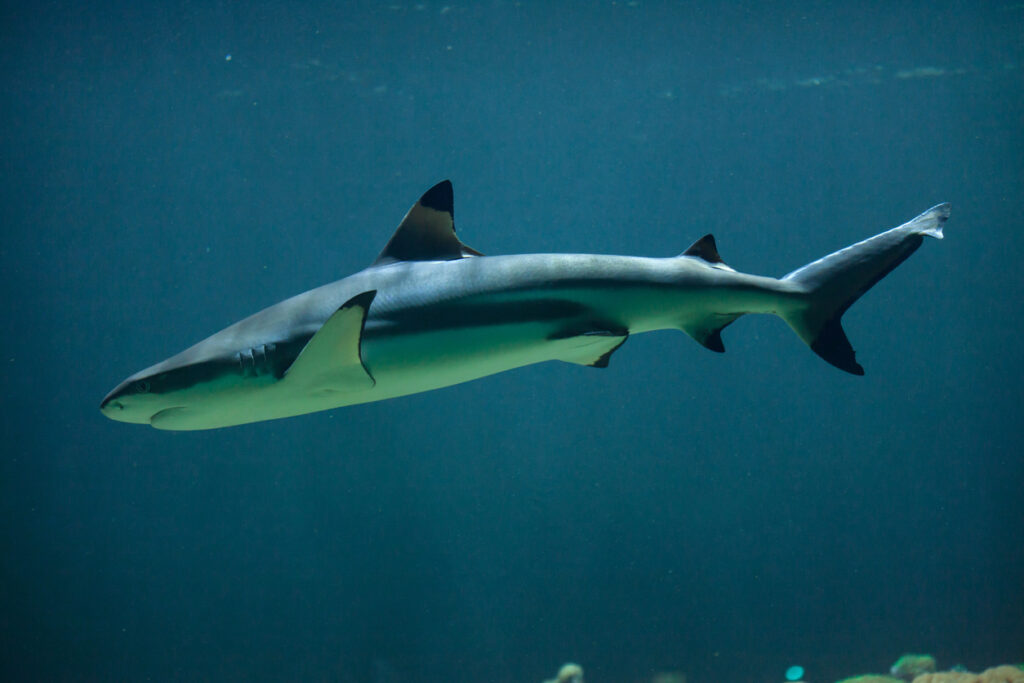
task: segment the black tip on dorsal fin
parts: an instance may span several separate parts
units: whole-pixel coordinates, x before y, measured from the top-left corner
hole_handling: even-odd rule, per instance
[[[444,180],[431,188],[414,204],[376,260],[374,266],[399,261],[424,261],[453,260],[482,254],[460,242],[455,233],[453,217],[453,189],[450,180]]]
[[[708,234],[695,242],[680,255],[685,256],[690,256],[700,258],[710,263],[725,263],[718,253],[716,243],[713,235]]]
[[[423,207],[446,213],[452,218],[454,213],[453,204],[453,187],[450,180],[444,180],[431,188],[425,193],[421,197],[418,202]]]

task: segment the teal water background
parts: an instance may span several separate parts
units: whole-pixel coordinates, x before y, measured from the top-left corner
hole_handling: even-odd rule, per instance
[[[135,680],[542,681],[567,659],[581,662],[590,681],[642,681],[661,668],[687,671],[690,682],[777,681],[797,662],[814,682],[885,669],[905,650],[976,668],[1024,658],[1024,472],[1020,336],[1024,278],[1024,6],[1018,3],[819,3],[523,2],[455,4],[271,2],[5,4],[0,10],[0,173],[3,404],[0,422],[0,673],[5,680]],[[208,432],[176,434],[107,421],[98,402],[122,378],[269,304],[358,270],[371,262],[415,197],[444,177],[455,182],[456,225],[464,241],[488,254],[565,251],[669,256],[711,231],[726,262],[742,271],[776,276],[949,200],[954,206],[944,242],[931,241],[853,307],[844,320],[867,376],[851,377],[821,362],[776,318],[744,317],[724,333],[727,354],[711,354],[679,332],[632,337],[604,371],[551,362],[431,393],[287,420]]]

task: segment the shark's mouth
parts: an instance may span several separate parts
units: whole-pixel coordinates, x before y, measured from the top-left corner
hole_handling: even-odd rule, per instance
[[[173,429],[175,423],[179,422],[180,419],[187,410],[187,406],[176,406],[174,407],[166,408],[159,411],[151,416],[149,422],[154,428]]]

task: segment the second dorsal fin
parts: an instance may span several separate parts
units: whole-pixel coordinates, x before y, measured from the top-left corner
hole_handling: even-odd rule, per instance
[[[718,253],[716,243],[713,235],[708,234],[696,241],[681,254],[681,256],[690,256],[699,258],[710,263],[725,265],[723,260]]]
[[[427,191],[408,212],[389,241],[376,260],[374,266],[399,261],[423,261],[452,260],[470,256],[480,256],[479,252],[461,243],[455,233],[453,217],[453,189],[450,180],[444,180]]]

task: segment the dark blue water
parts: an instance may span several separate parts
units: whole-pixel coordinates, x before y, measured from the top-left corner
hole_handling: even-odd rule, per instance
[[[976,668],[1024,658],[1024,460],[1020,336],[1024,278],[1024,8],[1018,3],[796,3],[766,11],[738,3],[312,3],[56,3],[0,9],[0,119],[2,315],[0,670],[6,680],[139,680],[542,681],[567,659],[581,662],[590,681],[646,681],[655,670],[684,670],[692,681],[779,681],[790,664],[804,665],[809,682],[886,669],[905,650]],[[868,376],[853,378],[821,362],[776,318],[745,317],[725,331],[726,355],[711,354],[677,332],[632,337],[604,371],[551,362],[436,392],[276,422],[181,435],[107,421],[97,403],[122,378],[273,302],[360,269],[372,261],[411,202],[444,177],[454,180],[459,236],[487,254],[566,251],[668,256],[711,231],[726,262],[743,271],[775,275],[906,220],[941,200],[954,204],[944,242],[929,242],[850,311],[844,321]]]

